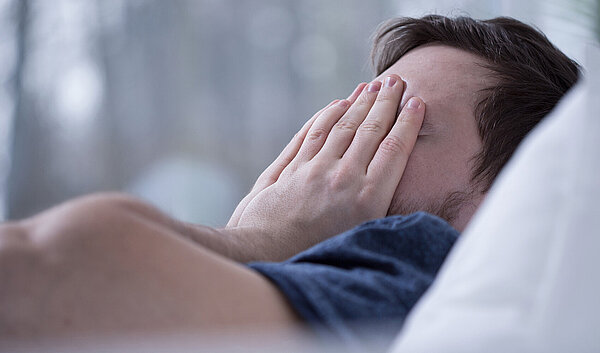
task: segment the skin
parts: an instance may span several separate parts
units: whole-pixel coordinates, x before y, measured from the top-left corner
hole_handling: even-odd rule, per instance
[[[411,97],[417,96],[422,98],[427,107],[423,125],[405,170],[377,183],[365,181],[360,171],[363,166],[355,159],[345,160],[329,159],[322,163],[296,163],[293,157],[279,158],[259,179],[254,189],[238,206],[228,227],[254,227],[262,230],[271,244],[281,248],[280,241],[287,246],[296,245],[293,250],[302,249],[368,220],[391,214],[407,214],[420,210],[424,210],[447,219],[456,230],[462,231],[485,196],[479,186],[471,183],[472,159],[482,147],[475,120],[474,109],[479,97],[478,92],[492,84],[488,69],[479,66],[486,63],[475,55],[450,47],[438,45],[427,45],[415,49],[406,54],[373,82],[382,81],[389,75],[402,78],[406,86],[397,109],[403,108]],[[334,187],[326,187],[338,183],[359,186],[377,185],[379,194],[363,193],[361,188],[346,188],[344,193]],[[340,143],[335,136],[347,130],[343,117],[331,130],[329,142]],[[311,172],[320,174],[318,182],[330,183],[324,186],[304,174],[302,167],[310,167]],[[352,204],[358,208],[341,215],[338,211],[340,205]],[[316,234],[316,239],[307,239],[305,234]],[[292,251],[281,254],[283,259],[292,255]],[[333,175],[343,180],[326,180]],[[355,136],[360,140],[361,132],[360,127]],[[338,196],[338,200],[332,200],[331,195]],[[456,195],[459,202],[451,202]],[[278,181],[279,174],[285,177]]]
[[[406,77],[407,87],[398,75],[391,73],[367,86],[362,83],[348,99],[333,102],[310,119],[273,163],[259,178],[251,193],[240,203],[227,227],[220,230],[184,223],[171,218],[144,202],[122,194],[97,194],[72,200],[28,219],[0,225],[0,337],[15,338],[58,337],[84,333],[88,334],[181,331],[204,332],[225,328],[255,327],[285,328],[296,327],[300,321],[280,292],[268,280],[237,262],[256,260],[280,260],[366,220],[385,216],[409,166],[414,179],[427,170],[427,164],[419,161],[435,151],[435,142],[416,141],[425,115],[434,121],[435,106],[441,104],[418,78],[419,63],[414,61],[415,69],[412,77]],[[429,188],[422,185],[423,190],[437,190],[439,196],[461,185],[460,181],[452,181],[448,187]],[[402,104],[400,116],[396,119],[399,103],[418,93],[429,101],[414,97],[413,104]],[[408,162],[416,142],[423,157]],[[465,61],[473,59],[462,51],[456,58]],[[455,76],[457,81],[471,76],[464,72]],[[439,132],[448,132],[440,121]]]
[[[383,73],[380,77],[392,74],[400,75],[408,84],[401,103],[401,107],[411,96],[419,96],[426,102],[427,108],[424,123],[390,207],[390,214],[408,214],[422,209],[436,214],[446,199],[453,193],[469,194],[467,200],[461,204],[448,221],[455,229],[462,231],[483,199],[484,195],[479,187],[472,183],[473,158],[482,147],[482,142],[477,130],[474,110],[479,98],[478,92],[492,84],[489,70],[473,63],[485,64],[484,60],[474,55],[455,48],[437,45],[430,45],[417,48],[409,52]]]

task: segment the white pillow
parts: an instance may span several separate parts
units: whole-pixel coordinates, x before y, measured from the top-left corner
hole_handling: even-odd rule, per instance
[[[493,187],[481,208],[450,254],[436,281],[408,318],[403,330],[392,347],[391,352],[600,352],[600,217],[600,71],[592,68],[585,79],[572,90],[549,117],[527,137]],[[600,55],[597,50],[590,54],[590,63],[600,63]]]

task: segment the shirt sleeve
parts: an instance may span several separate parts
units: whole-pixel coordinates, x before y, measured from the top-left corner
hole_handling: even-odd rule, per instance
[[[406,315],[429,286],[458,236],[458,232],[441,219],[426,213],[421,212],[406,216],[392,216],[365,223],[353,229],[325,241],[283,262],[255,262],[247,265],[274,283],[282,292],[298,315],[319,332],[349,341],[355,340],[361,327],[373,324],[379,327],[384,326],[395,333],[399,330]]]

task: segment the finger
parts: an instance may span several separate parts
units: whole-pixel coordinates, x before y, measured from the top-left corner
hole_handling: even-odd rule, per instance
[[[275,160],[261,173],[251,190],[240,202],[225,227],[236,227],[248,203],[260,192],[277,181],[280,175],[283,170],[295,156],[302,143],[303,139],[317,117],[327,108],[339,100],[334,100],[327,105],[312,116],[294,136],[288,144]]]
[[[292,139],[275,160],[261,174],[258,178],[249,194],[241,200],[227,224],[227,227],[236,227],[243,212],[248,203],[260,192],[277,181],[283,171],[296,156],[308,132],[317,118],[327,109],[340,100],[334,100],[311,117],[303,126],[298,133],[296,133]],[[353,104],[366,85],[366,83],[360,83],[350,95],[347,100]]]
[[[270,182],[267,186],[275,182],[283,170],[293,159],[297,154],[307,133],[314,122],[321,114],[323,111],[340,100],[334,100],[318,112],[305,124],[301,130],[288,145],[272,165],[273,166],[269,172],[272,178],[268,178]],[[347,99],[351,104],[355,102],[357,98],[367,84],[363,82],[357,85],[357,86]],[[272,180],[274,176],[276,180]]]
[[[324,111],[332,105],[340,101],[338,100],[334,100],[311,117],[303,126],[274,161],[260,175],[252,189],[253,191],[257,189],[262,190],[275,182],[279,177],[283,170],[296,156],[309,130],[314,122],[322,113]]]
[[[424,118],[425,112],[425,104],[419,97],[412,97],[404,106],[396,122],[389,133],[380,144],[367,170],[367,177],[373,185],[377,185],[377,191],[380,193],[383,203],[385,198],[389,198],[390,202],[396,188],[403,174],[410,155],[412,151]]]
[[[309,130],[316,119],[321,115],[323,111],[340,100],[334,100],[325,107],[320,110],[307,121],[301,129],[292,139],[276,159],[259,177],[251,190],[262,190],[272,184],[278,179],[282,172],[296,156]],[[357,85],[355,89],[350,95],[347,100],[353,103],[362,91],[366,85],[364,82]]]
[[[367,85],[367,83],[363,83],[360,83],[353,92],[347,99],[349,101],[353,104],[356,100]]]
[[[352,164],[366,172],[367,167],[373,158],[380,144],[393,125],[404,88],[404,84],[400,77],[396,75],[390,75],[385,78],[383,86],[378,94],[374,104],[364,120],[357,130],[355,136],[343,157],[350,160]]]
[[[378,92],[381,88],[381,82],[376,81],[369,84],[362,92],[355,102],[335,125],[332,129],[320,154],[325,158],[339,158],[345,153],[353,138],[358,127],[364,121],[376,98]]]
[[[333,126],[347,111],[351,104],[348,100],[341,100],[328,108],[317,118],[309,130],[299,151],[294,161],[300,163],[310,161],[322,148]]]

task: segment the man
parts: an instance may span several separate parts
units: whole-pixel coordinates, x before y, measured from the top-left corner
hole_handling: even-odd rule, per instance
[[[577,79],[578,67],[535,30],[515,20],[503,18],[486,21],[428,16],[420,19],[401,18],[384,24],[375,38],[374,56],[378,77],[367,85],[361,83],[348,99],[333,102],[308,121],[272,165],[265,170],[248,196],[239,204],[226,228],[218,230],[179,222],[136,199],[116,194],[99,194],[76,199],[25,220],[3,224],[0,230],[0,335],[13,337],[58,336],[70,333],[97,333],[191,329],[197,332],[228,327],[294,327],[304,321],[352,340],[351,322],[390,319],[395,328],[427,288],[452,245],[481,202],[490,185],[523,137],[535,126]],[[405,217],[395,215],[425,210],[442,218],[421,212]]]

